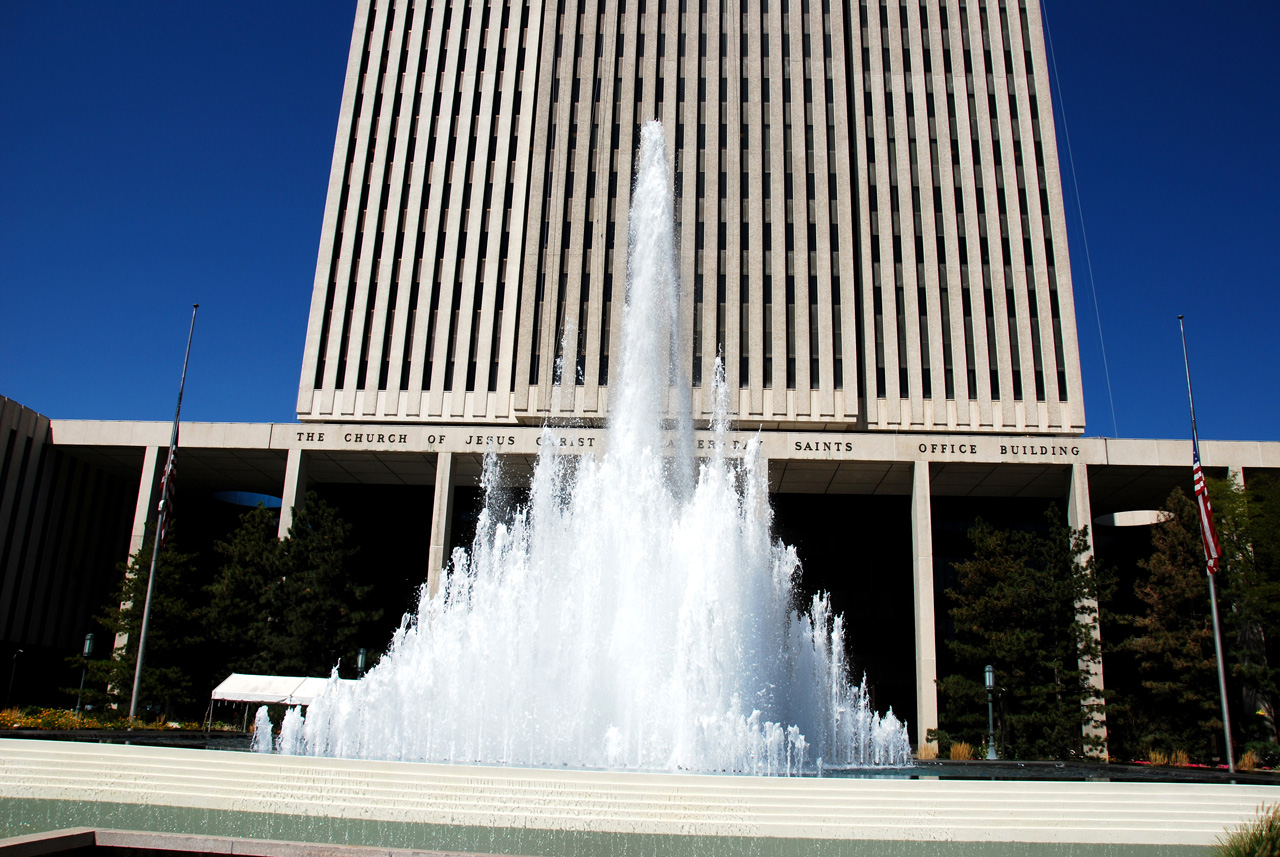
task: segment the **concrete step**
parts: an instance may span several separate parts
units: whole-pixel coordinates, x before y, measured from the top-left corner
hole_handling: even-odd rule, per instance
[[[0,739],[0,799],[98,802],[103,804],[204,809],[213,812],[371,820],[415,824],[696,836],[744,836],[780,839],[990,842],[1118,843],[1202,846],[1210,844],[1223,830],[1254,818],[1260,806],[1280,799],[1275,787],[1227,784],[913,780],[907,779],[783,778],[509,768],[272,756],[223,751]]]

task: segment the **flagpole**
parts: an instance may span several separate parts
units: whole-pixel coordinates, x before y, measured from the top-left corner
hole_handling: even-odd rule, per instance
[[[139,636],[135,670],[129,713],[128,728],[133,729],[138,704],[145,652],[145,648],[152,604],[155,576],[168,507],[163,489],[156,528],[144,607]],[[169,449],[169,459],[166,464],[166,480],[172,474],[170,469],[178,440],[179,419],[198,304],[193,304],[193,309],[184,359]]]
[[[1206,570],[1209,586],[1215,650],[1228,766],[1230,772],[1235,772],[1234,757],[1231,736],[1228,701],[1218,608],[1216,595],[1215,576],[1207,562]],[[1194,453],[1198,461],[1198,435],[1196,422],[1183,315],[1179,314],[1178,318],[1184,355],[1184,361],[1190,409]]]

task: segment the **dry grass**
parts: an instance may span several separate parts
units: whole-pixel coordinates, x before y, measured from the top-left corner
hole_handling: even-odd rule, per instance
[[[936,744],[927,743],[919,748],[916,753],[917,760],[933,760],[938,758],[938,748]]]
[[[1221,857],[1269,857],[1280,854],[1280,805],[1274,805],[1268,809],[1265,805],[1259,808],[1258,818],[1254,821],[1220,836],[1210,852]]]
[[[1253,750],[1247,750],[1238,761],[1236,766],[1238,770],[1247,772],[1257,770],[1261,765],[1261,757]]]
[[[951,760],[959,761],[974,760],[974,747],[966,742],[956,742],[951,745],[950,750],[950,756]]]
[[[1150,765],[1157,766],[1189,767],[1191,762],[1187,751],[1179,749],[1168,752],[1154,748],[1149,751],[1147,760]]]

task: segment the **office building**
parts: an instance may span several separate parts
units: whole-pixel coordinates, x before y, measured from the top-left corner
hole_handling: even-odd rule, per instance
[[[742,424],[795,428],[1080,434],[1084,421],[1069,265],[1044,43],[1036,2],[831,3],[827,0],[767,0],[730,5],[686,0],[624,0],[618,3],[362,2],[357,12],[325,213],[298,402],[301,421],[538,423],[545,418],[603,419],[608,413],[609,359],[618,334],[626,276],[626,229],[632,166],[641,121],[657,117],[667,130],[680,247],[685,357],[698,417],[709,416],[712,361],[722,353]]]

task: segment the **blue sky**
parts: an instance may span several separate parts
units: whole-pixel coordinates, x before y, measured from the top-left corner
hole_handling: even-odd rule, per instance
[[[126,2],[5,3],[0,9],[0,348],[0,393],[55,418],[170,419],[192,302],[201,303],[183,415],[192,420],[292,421],[318,239],[355,2],[226,2],[214,3]],[[1280,233],[1280,97],[1277,93],[1280,5],[1272,0],[1234,3],[1214,11],[1194,2],[1046,0],[1062,93],[1058,115],[1089,436],[1115,433],[1097,332],[1100,314],[1120,436],[1181,438],[1189,431],[1176,314],[1186,313],[1201,435],[1217,439],[1280,440],[1280,385],[1276,369]],[[1066,113],[1097,292],[1096,312],[1063,132],[1061,108]]]

